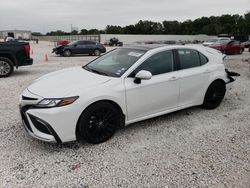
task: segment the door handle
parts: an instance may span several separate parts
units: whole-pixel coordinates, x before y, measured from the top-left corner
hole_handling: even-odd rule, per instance
[[[170,81],[174,81],[178,79],[178,77],[174,76],[173,76],[168,80]]]

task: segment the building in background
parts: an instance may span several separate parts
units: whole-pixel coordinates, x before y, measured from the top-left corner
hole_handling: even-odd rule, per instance
[[[30,40],[31,38],[31,31],[21,30],[3,30],[5,31],[0,31],[0,38],[4,39],[6,37],[13,37],[14,39],[23,40]]]

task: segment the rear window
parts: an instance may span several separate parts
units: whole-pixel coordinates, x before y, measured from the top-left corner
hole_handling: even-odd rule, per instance
[[[195,67],[200,66],[200,57],[198,52],[194,50],[186,49],[181,49],[177,50],[178,52],[180,63],[180,69],[186,69]]]
[[[207,63],[208,62],[208,58],[204,55],[201,53],[199,53],[200,57],[200,61],[201,65],[203,65]]]
[[[180,69],[186,69],[200,66],[206,64],[208,62],[208,58],[206,56],[199,52],[195,50],[189,49],[181,49],[177,50],[179,57],[180,65]]]

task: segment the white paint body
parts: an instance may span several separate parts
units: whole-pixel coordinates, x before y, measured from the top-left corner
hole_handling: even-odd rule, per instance
[[[125,117],[125,125],[175,111],[189,107],[203,104],[204,97],[208,87],[214,80],[219,79],[224,80],[227,84],[228,80],[223,61],[223,55],[215,50],[206,47],[205,46],[168,46],[152,49],[148,51],[119,78],[104,76],[90,72],[80,67],[61,70],[46,75],[34,81],[28,88],[24,90],[20,97],[20,105],[24,106],[28,104],[36,104],[44,98],[59,98],[75,96],[80,96],[73,104],[61,107],[37,109],[30,109],[26,112],[39,118],[49,123],[58,135],[62,142],[66,142],[76,140],[76,127],[79,117],[86,108],[93,103],[102,100],[111,100],[120,106]],[[131,72],[152,55],[165,50],[182,49],[181,48],[198,50],[208,58],[209,62],[202,66],[172,72],[153,76],[148,80],[142,80],[141,84],[134,83],[134,78],[127,77]],[[29,118],[28,119],[34,132],[32,136],[44,141],[53,142],[56,140],[53,136],[42,133],[36,129]],[[36,101],[23,100],[22,96],[38,98]]]

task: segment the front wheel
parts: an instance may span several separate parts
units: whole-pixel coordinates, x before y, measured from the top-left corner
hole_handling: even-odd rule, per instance
[[[70,57],[72,53],[71,52],[70,50],[65,50],[63,53],[64,56],[66,57]]]
[[[99,102],[92,105],[85,110],[81,116],[79,120],[77,134],[78,139],[86,141],[86,142],[96,144],[104,142],[111,138],[114,134],[118,126],[119,127],[121,123],[121,115],[118,109],[112,104],[108,102]]]
[[[225,83],[222,81],[216,80],[209,86],[205,95],[204,101],[202,106],[206,109],[214,109],[219,106],[223,99],[225,95],[226,89]]]
[[[14,70],[14,66],[12,61],[7,58],[1,57],[0,58],[0,78],[3,77],[7,77],[11,75]]]

